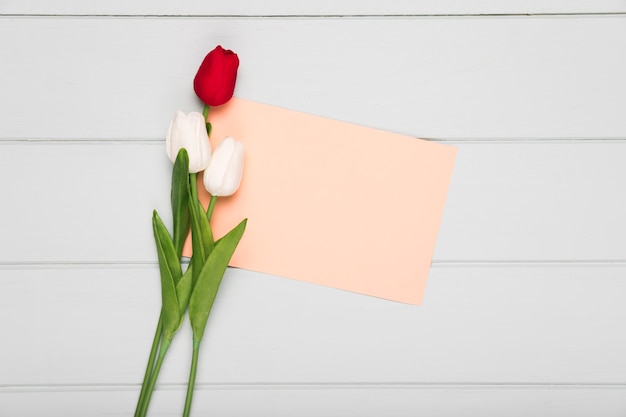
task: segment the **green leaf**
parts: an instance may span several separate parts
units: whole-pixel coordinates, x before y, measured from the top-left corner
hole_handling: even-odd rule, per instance
[[[182,276],[181,266],[168,231],[155,210],[153,213],[153,229],[157,249],[161,281],[162,301],[163,336],[170,341],[181,322],[175,283],[180,281]]]
[[[199,342],[202,338],[211,309],[215,299],[224,274],[235,250],[245,230],[247,219],[244,219],[241,223],[220,239],[206,261],[200,272],[198,279],[193,289],[189,304],[189,315],[193,331],[193,335],[194,342]]]
[[[209,220],[202,206],[199,201],[197,203],[198,211],[201,215],[199,217],[200,234],[202,238],[202,243],[205,254],[206,254],[205,259],[209,256],[215,245],[215,244]]]
[[[176,160],[174,164],[172,173],[171,196],[171,202],[173,217],[173,241],[177,256],[180,259],[185,241],[189,232],[190,223],[189,204],[188,206],[189,196],[189,191],[188,187],[189,177],[189,158],[186,148],[181,148],[178,153]]]
[[[192,284],[196,283],[200,272],[205,261],[213,249],[215,243],[213,237],[209,222],[205,214],[204,210],[197,197],[197,183],[195,183],[196,175],[190,175],[190,190],[189,209],[191,216],[192,246],[193,254],[191,261],[193,267]]]
[[[190,265],[182,276],[182,277],[176,285],[176,291],[177,295],[179,312],[182,320],[184,313],[187,309],[192,288],[192,266]]]

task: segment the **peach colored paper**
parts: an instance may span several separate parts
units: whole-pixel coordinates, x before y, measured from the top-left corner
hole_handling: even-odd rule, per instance
[[[245,167],[241,187],[234,196],[218,199],[212,222],[215,236],[221,236],[245,217],[249,219],[245,233],[231,262],[233,266],[355,292],[412,304],[421,304],[457,149],[449,146],[239,99],[232,99],[227,105],[211,109],[209,119],[213,126],[211,137],[214,146],[229,134],[245,144]],[[200,198],[206,206],[209,196],[202,192]]]

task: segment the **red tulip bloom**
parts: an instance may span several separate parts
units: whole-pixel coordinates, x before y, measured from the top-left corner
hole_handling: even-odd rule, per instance
[[[208,106],[218,106],[223,104],[232,98],[234,90],[239,62],[237,54],[230,50],[225,50],[220,45],[206,55],[194,79],[194,90],[197,96]]]

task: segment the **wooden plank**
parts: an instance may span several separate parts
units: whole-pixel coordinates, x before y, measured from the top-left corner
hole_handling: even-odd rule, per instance
[[[582,266],[492,266],[478,267],[434,265],[423,306],[416,307],[309,284],[238,270],[228,270],[212,313],[201,352],[198,383],[218,385],[210,389],[233,385],[297,384],[331,385],[339,392],[339,385],[396,384],[496,384],[591,385],[624,384],[626,335],[622,330],[626,307],[622,298],[626,290],[625,267],[607,264]],[[3,391],[36,388],[102,385],[114,388],[120,385],[137,386],[141,380],[159,308],[158,270],[155,266],[82,266],[3,268],[0,275],[0,314],[4,319],[0,381]],[[184,323],[172,346],[161,373],[161,384],[186,384],[191,346],[189,326]]]
[[[621,172],[626,154],[626,142],[592,142],[583,141],[563,143],[478,143],[466,146],[459,143],[455,168],[434,259],[441,261],[468,260],[539,260],[543,261],[560,260],[586,261],[624,260],[623,250],[626,222],[621,209],[626,206],[626,195],[620,191],[624,176]]]
[[[622,109],[626,108],[626,59],[626,15],[589,17],[415,18],[166,18],[0,18],[0,71],[0,112],[4,115],[0,139],[56,138],[61,139],[161,139],[175,110],[201,109],[190,85],[202,57],[217,43],[239,52],[241,63],[236,94],[240,97],[424,138],[626,138],[626,122]]]
[[[500,142],[456,143],[459,150],[442,222],[435,255],[435,261],[524,261],[528,260],[603,261],[625,261],[623,249],[626,223],[622,208],[626,206],[626,195],[621,191],[626,173],[626,141],[589,142],[583,141],[550,143],[538,141],[530,143]],[[168,225],[170,220],[169,195],[171,165],[160,142],[42,143],[0,144],[0,176],[5,194],[0,219],[0,248],[0,263],[51,262],[156,262],[150,220],[152,210],[157,209]]]
[[[538,417],[587,417],[591,415],[599,417],[622,417],[626,408],[623,388],[586,388],[574,387],[565,389],[522,387],[373,387],[352,386],[343,388],[311,387],[293,388],[255,387],[241,389],[224,387],[200,388],[195,392],[192,415],[212,415],[246,417],[273,416],[277,417],[335,415],[371,417],[384,415],[405,416],[426,415],[434,417],[444,417],[454,415],[467,415],[525,417],[530,415]],[[82,417],[86,415],[97,417],[107,417],[113,415],[130,415],[135,406],[136,392],[104,388],[96,391],[26,392],[0,392],[0,413],[14,417],[30,417],[36,415],[44,415],[52,417]],[[175,416],[180,415],[184,401],[184,388],[178,387],[165,391],[156,391],[150,408],[154,415]]]
[[[320,0],[313,2],[302,0],[293,0],[289,2],[274,0],[260,2],[241,0],[228,1],[184,0],[174,3],[163,0],[158,1],[136,0],[115,0],[94,4],[90,4],[77,0],[23,0],[19,1],[6,1],[0,4],[0,14],[10,14],[93,15],[116,15],[133,16],[158,15],[179,16],[183,15],[294,16],[395,15],[432,15],[517,14],[622,13],[626,11],[624,3],[618,0],[579,0],[575,1],[555,0],[548,2],[536,0],[515,1],[477,0],[467,1],[441,0],[434,2],[423,0],[395,0],[383,2],[360,0],[344,0],[340,2],[328,0]]]

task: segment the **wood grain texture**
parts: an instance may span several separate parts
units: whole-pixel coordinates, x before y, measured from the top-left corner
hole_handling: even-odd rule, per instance
[[[417,307],[232,268],[227,272],[208,324],[198,377],[199,384],[287,384],[382,384],[393,388],[393,384],[471,384],[586,385],[617,385],[624,388],[626,335],[622,330],[626,307],[622,300],[626,289],[625,266],[433,266],[423,306]],[[74,388],[93,386],[101,390],[110,385],[139,385],[159,309],[159,287],[157,266],[27,267],[1,269],[0,316],[20,318],[3,323],[4,337],[0,381],[4,391],[26,385]],[[159,379],[165,385],[186,383],[191,347],[191,333],[185,322],[173,344]]]
[[[456,142],[458,153],[435,254],[435,261],[626,261],[623,250],[626,225],[623,209],[626,205],[626,194],[620,192],[626,172],[626,141],[527,142],[485,143]],[[0,254],[0,263],[57,262],[155,262],[150,220],[153,209],[157,209],[166,222],[170,223],[169,188],[171,165],[165,153],[163,142],[113,142],[5,143],[0,146],[0,177],[11,178],[19,173],[19,180],[5,182],[4,191],[12,197],[4,200],[0,222],[0,244],[4,249]]]
[[[209,48],[218,43],[237,51],[242,61],[236,93],[239,97],[423,138],[626,138],[626,121],[622,111],[626,106],[626,15],[593,17],[412,18],[299,18],[289,19],[267,18],[0,18],[0,67],[3,75],[0,79],[0,111],[4,116],[0,139],[48,139],[161,139],[175,110],[191,111],[201,108],[190,86],[197,67]]]
[[[155,207],[169,223],[169,163],[163,150],[163,136],[174,110],[199,110],[190,82],[203,55],[217,43],[236,50],[242,60],[236,94],[244,98],[399,133],[439,140],[458,146],[459,152],[423,307],[415,307],[243,270],[230,269],[221,288],[202,351],[194,415],[273,416],[615,416],[626,415],[626,372],[623,294],[626,290],[624,162],[626,155],[626,3],[620,0],[580,1],[325,1],[109,1],[7,0],[0,2],[0,190],[0,311],[2,334],[0,349],[0,417],[131,415],[159,308],[158,274],[149,220]],[[185,322],[166,362],[153,406],[153,415],[180,415],[190,354],[190,333]]]
[[[111,0],[106,2],[88,3],[78,0],[5,0],[0,5],[0,14],[99,15],[113,15],[136,16],[154,15],[159,16],[206,15],[265,16],[287,16],[402,15],[438,15],[515,14],[560,14],[583,13],[626,13],[626,6],[622,0],[578,0],[574,1],[560,0],[543,1],[537,0],[520,0],[503,2],[495,0],[473,0],[469,1],[441,0],[434,2],[426,0],[394,0],[382,2],[359,0],[344,0],[340,1],[320,0],[314,2],[303,0],[294,0],[287,2],[276,0],[268,0],[261,2],[250,0],[219,1],[215,0],[184,0],[174,3],[163,0]]]
[[[418,414],[433,417],[446,417],[458,415],[478,415],[486,417],[544,415],[554,417],[622,417],[626,408],[623,388],[600,388],[588,389],[573,387],[562,389],[518,387],[477,387],[469,389],[456,387],[350,387],[278,387],[258,388],[200,387],[194,396],[193,415],[213,415],[239,417],[290,417],[296,415],[306,417],[323,416],[336,416],[349,417],[355,416],[374,417],[388,415],[412,417]],[[112,387],[107,390],[91,392],[87,391],[69,392],[61,390],[46,392],[22,392],[0,393],[0,413],[14,417],[28,417],[42,415],[49,417],[82,417],[87,414],[94,417],[127,416],[135,405],[136,393]],[[155,392],[151,409],[159,416],[180,416],[185,392],[177,387]]]

